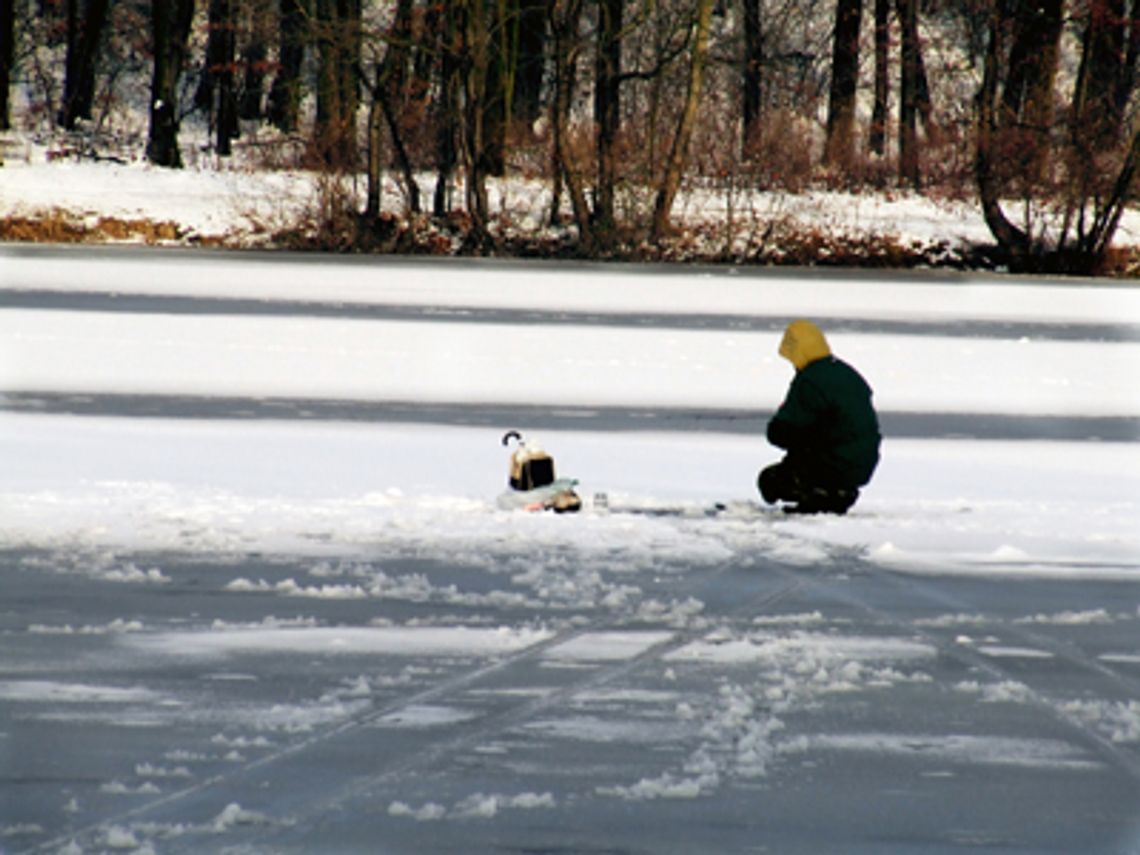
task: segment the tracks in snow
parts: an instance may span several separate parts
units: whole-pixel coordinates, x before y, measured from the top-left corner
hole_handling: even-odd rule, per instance
[[[540,714],[565,704],[577,694],[609,685],[705,635],[709,628],[702,624],[694,629],[652,629],[639,624],[635,629],[605,616],[559,632],[524,649],[450,677],[410,695],[365,710],[315,734],[233,768],[33,847],[28,852],[53,852],[71,842],[94,843],[108,827],[141,823],[202,824],[218,816],[228,805],[242,801],[242,794],[261,786],[261,779],[300,774],[309,755],[323,751],[336,743],[357,738],[361,732],[383,720],[421,706],[446,702],[504,675],[541,662],[553,650],[595,634],[628,633],[644,635],[645,644],[636,653],[582,672],[581,676],[539,696],[520,699],[465,725],[458,734],[442,736],[343,783],[329,795],[313,797],[289,811],[289,828],[314,822],[346,801],[438,761],[449,754],[477,745],[492,735],[523,725]],[[758,591],[737,600],[730,610],[716,614],[719,619],[762,614],[802,588],[808,582],[805,576],[783,572],[774,585],[767,573],[756,573]],[[732,559],[716,566],[712,571],[693,575],[685,585],[670,591],[678,598],[692,596],[738,566]],[[163,851],[194,851],[199,842],[191,838],[166,840]],[[252,840],[273,832],[276,825],[248,828]]]
[[[412,693],[365,710],[315,734],[183,788],[103,819],[29,851],[54,851],[70,841],[95,842],[109,826],[148,823],[191,826],[216,818],[229,804],[244,802],[268,782],[305,774],[313,759],[362,751],[368,729],[390,718],[432,704],[466,706],[474,690],[527,685],[528,672],[560,648],[606,632],[644,632],[641,648],[615,661],[595,663],[559,685],[534,695],[500,695],[498,702],[457,728],[439,728],[420,733],[386,757],[365,757],[353,769],[336,768],[326,787],[312,786],[292,793],[295,803],[280,807],[288,825],[268,823],[227,831],[227,840],[263,841],[319,826],[350,804],[361,804],[449,758],[569,705],[578,694],[614,685],[707,634],[710,628],[704,621],[682,630],[649,627],[613,619],[607,615],[555,634],[520,651],[488,661]],[[1133,747],[1116,742],[1094,723],[1065,706],[1068,698],[986,653],[926,627],[901,612],[906,603],[932,604],[952,613],[982,614],[1008,640],[1041,649],[1124,698],[1140,697],[1140,681],[1084,652],[1075,644],[1010,620],[1010,616],[979,604],[980,595],[965,596],[934,580],[892,572],[845,552],[832,565],[792,566],[765,561],[747,569],[745,592],[712,614],[720,625],[770,612],[797,593],[814,591],[869,616],[871,626],[914,636],[946,658],[996,682],[1015,682],[1025,687],[1021,703],[1064,726],[1074,740],[1140,784],[1140,758]],[[730,572],[743,570],[747,554],[708,570],[677,578],[669,593],[679,598],[713,592]],[[196,834],[164,841],[164,851],[192,851],[201,841]],[[863,576],[898,593],[885,598],[857,582]],[[681,507],[674,514],[701,526],[704,515]],[[766,528],[771,543],[779,542],[783,533]]]
[[[1140,755],[1107,737],[1086,721],[1065,708],[1065,699],[1053,696],[1045,689],[1027,684],[1021,674],[1015,674],[1000,665],[996,658],[956,641],[947,641],[909,621],[904,621],[848,591],[841,594],[845,601],[871,615],[879,624],[892,626],[916,634],[941,655],[964,664],[994,679],[1024,686],[1029,700],[1037,709],[1058,720],[1105,759],[1122,769],[1140,785]],[[1140,680],[1122,673],[1093,658],[1074,645],[1025,628],[1006,619],[1001,624],[1002,631],[1035,649],[1040,648],[1053,657],[1115,686],[1126,698],[1140,698]],[[955,597],[919,578],[895,573],[856,558],[861,572],[960,613],[976,613],[979,609],[977,604]],[[804,574],[797,571],[793,574],[802,579]]]

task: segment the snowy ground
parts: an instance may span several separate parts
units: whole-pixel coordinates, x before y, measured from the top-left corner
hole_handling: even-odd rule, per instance
[[[0,216],[60,216],[63,220],[94,225],[100,217],[175,223],[183,234],[171,243],[226,237],[235,245],[256,245],[274,231],[295,228],[323,211],[321,180],[309,172],[267,169],[238,157],[231,160],[196,154],[209,146],[198,131],[185,145],[197,155],[185,170],[154,168],[142,161],[124,164],[51,158],[49,148],[17,135],[9,142],[0,177]],[[853,238],[892,238],[904,245],[942,245],[955,252],[994,242],[978,204],[898,192],[877,195],[821,191],[797,193],[763,192],[737,186],[730,201],[724,192],[687,190],[680,194],[673,211],[674,222],[682,226],[715,223],[716,253],[730,234],[738,242],[778,221],[797,224],[800,230]],[[514,177],[488,186],[491,214],[504,215],[523,231],[540,231],[549,217],[549,185]],[[1140,245],[1140,210],[1125,211],[1113,243],[1119,247]],[[398,184],[388,175],[382,197],[383,209],[399,214],[405,198]],[[435,177],[426,173],[420,177],[422,198],[432,196]],[[355,186],[362,194],[363,178]]]
[[[1112,284],[883,279],[593,267],[541,267],[8,247],[0,250],[0,639],[0,852],[285,852],[1140,852],[1140,290]],[[754,472],[776,456],[761,437],[792,370],[774,354],[783,325],[793,316],[813,317],[874,386],[886,436],[880,472],[847,518],[789,519],[755,505]],[[507,474],[503,430],[537,433],[587,499],[577,517],[500,512],[493,501]]]

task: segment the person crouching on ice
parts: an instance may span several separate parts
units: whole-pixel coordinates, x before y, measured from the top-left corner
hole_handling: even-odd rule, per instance
[[[785,399],[767,426],[767,439],[787,452],[783,460],[760,471],[757,484],[764,500],[771,505],[779,501],[794,503],[784,508],[789,513],[845,513],[857,500],[860,488],[869,482],[879,460],[880,431],[869,385],[855,369],[833,356],[821,329],[807,320],[797,320],[788,325],[778,352],[795,366],[796,372]]]

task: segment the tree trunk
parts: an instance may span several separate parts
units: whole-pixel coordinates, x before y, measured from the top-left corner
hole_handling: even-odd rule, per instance
[[[1135,88],[1137,64],[1140,59],[1140,2],[1133,0],[1130,13],[1127,20],[1128,30],[1128,39],[1124,62],[1116,94],[1116,101],[1115,108],[1118,114],[1123,115]]]
[[[381,83],[373,87],[371,101],[369,107],[367,127],[367,184],[365,218],[376,219],[381,211],[384,160],[383,153],[382,130]]]
[[[412,44],[411,92],[414,97],[426,103],[433,97],[433,80],[440,72],[441,58],[440,54],[442,33],[444,28],[445,3],[433,2],[422,13],[420,30],[421,34]]]
[[[378,84],[384,87],[388,103],[393,109],[402,107],[406,100],[409,81],[409,68],[412,50],[413,6],[412,0],[397,0],[395,17],[387,41]]]
[[[401,129],[389,98],[381,92],[380,103],[381,109],[388,126],[393,148],[396,154],[396,158],[402,174],[407,196],[407,209],[412,213],[419,213],[421,208],[419,190],[415,175],[414,168],[402,138]]]
[[[1015,163],[1007,164],[1007,174],[1018,174],[1026,184],[1039,183],[1048,174],[1051,157],[1051,138],[1054,110],[1054,84],[1058,68],[1059,44],[1063,23],[1062,0],[1021,0],[1016,7],[1005,87],[1001,94],[1001,113],[996,117],[1005,148],[1016,148],[1018,156]]]
[[[224,33],[226,26],[227,8],[228,4],[227,0],[209,0],[207,16],[207,37],[204,64],[194,96],[194,105],[196,109],[213,116],[215,92],[217,83],[216,72],[224,64],[225,50],[225,42]]]
[[[890,8],[890,0],[874,0],[874,34],[875,56],[873,110],[868,143],[870,151],[879,156],[883,156],[886,151],[887,114],[889,98],[889,54],[890,32],[889,24]]]
[[[917,12],[918,0],[899,0],[900,17],[902,33],[900,99],[899,158],[900,181],[918,190],[921,184],[918,153],[917,120],[919,93],[919,51],[917,25]]]
[[[999,126],[1008,127],[1018,124],[1041,131],[1043,111],[1052,112],[1052,87],[1056,69],[1056,52],[1062,24],[1061,0],[1020,0],[1017,5],[1013,25],[1013,39],[1008,60],[1008,71],[1001,97],[1002,114],[999,118]]]
[[[368,198],[367,215],[377,216],[380,212],[382,172],[384,167],[382,127],[387,126],[391,144],[401,168],[406,189],[409,210],[419,213],[419,193],[412,166],[402,139],[402,134],[397,108],[406,102],[409,63],[411,55],[412,25],[412,0],[399,0],[396,16],[389,34],[384,58],[376,70],[376,79],[371,91],[368,127]]]
[[[762,111],[762,71],[764,58],[761,10],[761,0],[743,0],[744,34],[744,58],[743,62],[742,97],[743,130],[742,149],[746,157],[751,157],[751,152],[758,141]]]
[[[712,12],[715,0],[698,0],[696,19],[696,32],[692,52],[686,97],[679,124],[667,162],[666,171],[656,198],[653,222],[653,239],[659,241],[669,232],[671,209],[680,185],[687,159],[689,143],[696,120],[707,58]]]
[[[833,42],[832,69],[824,162],[846,172],[852,167],[854,158],[855,126],[855,107],[859,59],[859,39],[862,11],[862,0],[837,0]]]
[[[316,125],[316,151],[326,167],[339,170],[354,168],[357,157],[355,123],[359,102],[359,85],[358,74],[361,40],[361,0],[316,0],[319,56]]]
[[[280,131],[288,133],[297,130],[301,97],[301,71],[303,64],[307,30],[308,4],[305,0],[280,0],[279,13],[279,35],[278,70],[271,85],[268,104],[268,118]]]
[[[234,0],[214,0],[218,8],[217,31],[211,31],[211,38],[217,38],[217,53],[215,58],[219,64],[209,71],[215,83],[217,101],[216,116],[216,151],[219,156],[228,156],[232,154],[231,142],[238,134],[238,118],[234,76],[236,39],[234,13]]]
[[[1120,135],[1124,114],[1117,109],[1119,89],[1124,72],[1127,19],[1123,0],[1090,0],[1082,53],[1074,99],[1074,128],[1081,144],[1097,149],[1112,145]]]
[[[596,128],[597,182],[595,192],[594,217],[597,237],[612,235],[614,227],[614,199],[616,176],[615,147],[620,120],[620,86],[623,16],[623,0],[599,0],[598,7],[599,20],[595,62],[594,117]]]
[[[463,160],[466,173],[465,190],[466,211],[472,222],[471,240],[480,250],[488,241],[489,206],[486,185],[485,154],[485,126],[490,49],[487,12],[481,0],[459,0],[462,10],[462,55],[464,62],[463,89],[464,95]]]
[[[177,85],[186,51],[187,42],[193,18],[194,0],[170,0],[153,4],[152,20],[154,51],[147,158],[152,164],[180,169],[182,163],[177,139],[178,121]]]
[[[580,173],[569,150],[568,133],[577,59],[580,50],[579,31],[582,9],[582,0],[552,0],[548,11],[554,43],[555,69],[555,95],[551,108],[554,148],[554,169],[556,181],[560,182],[569,194],[579,234],[579,244],[587,255],[593,254],[595,247],[592,220]],[[557,218],[558,196],[556,192],[551,221]]]
[[[0,0],[0,131],[9,130],[11,126],[10,107],[11,73],[14,60],[14,3],[7,0]]]
[[[517,0],[494,0],[486,4],[486,69],[483,85],[484,90],[482,114],[483,138],[481,153],[481,170],[485,175],[500,176],[505,175],[508,126],[511,120],[514,83],[517,64],[517,43],[514,37],[517,24]]]
[[[109,7],[109,0],[89,0],[83,15],[79,16],[79,0],[68,0],[68,47],[64,93],[59,119],[60,125],[68,130],[74,130],[79,119],[91,119],[94,98],[96,71],[100,43]],[[11,15],[12,0],[4,0],[3,5],[8,7],[7,15]]]
[[[445,216],[452,209],[451,182],[457,163],[457,141],[461,83],[459,57],[459,27],[458,12],[454,3],[445,3],[440,14],[438,43],[440,58],[440,98],[435,102],[436,150],[437,177],[433,201],[433,214],[439,217]]]
[[[338,123],[342,130],[341,141],[344,162],[354,169],[357,161],[356,119],[361,99],[361,85],[360,74],[363,39],[363,0],[337,0],[338,14],[343,34],[343,45],[338,55],[337,72],[340,112]]]
[[[265,43],[255,27],[250,43],[246,45],[242,52],[242,64],[244,72],[238,111],[240,118],[248,121],[260,119],[262,115],[262,100],[268,52]]]
[[[512,104],[514,115],[532,126],[541,114],[542,85],[545,65],[546,29],[545,0],[520,0],[518,10],[517,29],[518,59]]]
[[[977,112],[977,131],[975,171],[984,218],[999,247],[1006,253],[1016,258],[1025,255],[1028,250],[1028,235],[1010,222],[1001,207],[1002,184],[996,168],[998,156],[997,138],[999,129],[998,114],[998,92],[1001,63],[1004,50],[1004,37],[1005,23],[1000,3],[994,2],[990,12],[989,41],[984,60],[983,81],[976,100]]]
[[[1140,129],[1133,136],[1128,152],[1111,193],[1099,216],[1095,220],[1087,239],[1085,250],[1090,262],[1090,267],[1096,267],[1108,251],[1125,208],[1134,198],[1137,175],[1140,170]]]

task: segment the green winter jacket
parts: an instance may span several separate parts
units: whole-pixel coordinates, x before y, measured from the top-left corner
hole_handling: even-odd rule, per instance
[[[859,487],[868,483],[878,463],[881,438],[870,387],[855,369],[831,355],[822,334],[809,322],[796,322],[801,327],[789,330],[780,352],[797,366],[797,372],[784,401],[769,423],[766,435],[772,444],[787,450],[789,459],[814,472],[822,482],[845,488]]]

